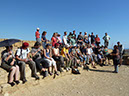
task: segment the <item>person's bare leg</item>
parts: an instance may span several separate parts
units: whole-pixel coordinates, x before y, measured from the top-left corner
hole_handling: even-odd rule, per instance
[[[12,66],[11,71],[9,78],[9,83],[12,83],[13,81],[13,77],[16,71],[16,69],[17,68],[13,67]]]
[[[15,81],[16,81],[20,80],[18,79],[19,73],[19,66],[16,65],[16,69],[15,76]]]

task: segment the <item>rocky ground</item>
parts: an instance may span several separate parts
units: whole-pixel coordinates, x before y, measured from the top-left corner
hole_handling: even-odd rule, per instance
[[[79,69],[81,73],[80,75],[74,75],[70,73],[72,72],[64,72],[58,76],[57,76],[54,80],[52,76],[48,76],[48,77],[44,79],[43,80],[41,75],[39,81],[35,81],[34,79],[30,77],[31,72],[28,66],[26,66],[26,75],[28,82],[25,84],[20,83],[18,86],[10,87],[7,83],[7,79],[8,73],[0,67],[0,96],[43,96],[129,96],[129,67],[129,57],[127,56],[126,55],[124,62],[125,60],[124,64],[128,64],[128,65],[122,65],[119,70],[119,72],[118,74],[112,73],[114,69],[114,68],[112,65],[103,67],[97,66],[97,69],[92,69],[92,67],[90,71],[83,70],[82,68]],[[18,46],[19,48],[22,44],[22,41],[21,43],[17,43],[14,45],[14,51],[16,51]],[[34,41],[26,41],[30,43],[30,48],[34,45]],[[4,50],[4,48],[0,48],[0,52]]]
[[[119,68],[119,73],[112,73],[113,69],[114,69],[113,66],[109,66],[101,67],[97,66],[97,69],[92,69],[92,67],[90,71],[88,71],[80,69],[81,73],[80,75],[75,75],[71,74],[71,72],[66,73],[66,72],[63,73],[58,77],[54,79],[51,77],[50,77],[36,81],[31,82],[31,81],[23,85],[23,84],[18,85],[13,88],[11,88],[4,93],[7,96],[129,96],[129,66],[124,65]]]

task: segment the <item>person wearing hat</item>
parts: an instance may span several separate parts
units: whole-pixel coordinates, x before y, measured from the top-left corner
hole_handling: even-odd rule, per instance
[[[19,78],[19,67],[20,66],[16,65],[16,62],[13,51],[12,50],[13,47],[11,46],[6,46],[6,48],[3,52],[2,50],[1,56],[2,60],[1,67],[7,71],[9,72],[9,77],[8,75],[9,79],[8,77],[8,83],[12,86],[16,85],[15,84],[15,83],[18,84],[20,83],[19,80],[18,76]],[[14,76],[15,78],[13,81]]]
[[[52,49],[53,56],[52,56],[55,61],[57,61],[57,70],[61,72],[62,72],[64,71],[60,68],[64,66],[64,59],[62,55],[60,55],[59,50],[59,45],[61,44],[57,43],[55,45],[55,48]]]
[[[38,42],[40,42],[40,36],[39,29],[38,27],[36,32],[35,33],[37,43]]]
[[[59,75],[57,72],[57,68],[55,60],[52,58],[52,55],[51,44],[46,44],[46,49],[43,50],[43,58],[47,61],[49,65],[48,72],[50,75],[53,75],[51,69],[52,65],[54,68],[54,75]]]
[[[20,78],[23,82],[23,83],[27,82],[25,74],[25,68],[26,64],[30,64],[29,65],[32,71],[31,76],[35,78],[37,81],[39,79],[38,75],[35,73],[37,72],[36,69],[36,65],[34,61],[30,58],[29,53],[30,51],[28,47],[29,47],[29,44],[26,42],[25,41],[22,45],[22,47],[17,50],[15,55],[16,55],[17,62],[20,68],[20,74],[21,72]]]
[[[66,69],[67,73],[69,69],[70,71],[71,61],[71,57],[69,53],[69,46],[67,45],[66,44],[64,48],[63,46],[63,50],[62,48],[61,53],[62,57],[63,56],[65,62],[66,60],[66,67],[65,65]]]

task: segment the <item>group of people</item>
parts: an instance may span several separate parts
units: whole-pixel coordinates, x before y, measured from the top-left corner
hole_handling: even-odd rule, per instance
[[[107,66],[109,62],[105,62],[107,58],[108,59],[112,58],[114,62],[115,71],[113,72],[118,73],[118,66],[122,60],[123,48],[119,41],[117,46],[116,44],[112,53],[108,53],[108,46],[110,38],[111,37],[107,35],[107,32],[103,38],[105,42],[104,41],[104,46],[100,46],[100,39],[98,35],[94,36],[94,35],[93,31],[91,34],[87,35],[87,31],[86,33],[85,31],[83,36],[81,31],[77,37],[74,29],[73,34],[71,31],[67,37],[67,32],[64,32],[64,35],[61,40],[60,34],[56,33],[54,33],[52,37],[50,42],[46,37],[47,32],[43,31],[41,38],[41,43],[40,41],[40,37],[39,28],[37,28],[36,35],[36,41],[34,45],[31,49],[30,51],[29,46],[30,45],[26,42],[23,43],[21,47],[16,50],[15,55],[13,51],[13,46],[6,46],[6,48],[1,54],[2,62],[1,67],[8,71],[9,73],[8,83],[12,86],[13,86],[20,83],[19,80],[19,71],[20,73],[20,78],[23,82],[23,83],[27,82],[25,68],[27,63],[30,67],[31,71],[31,76],[38,80],[40,79],[38,75],[37,74],[37,70],[45,78],[49,74],[50,76],[54,75],[54,77],[58,76],[59,72],[63,72],[65,70],[61,69],[64,68],[67,73],[70,69],[71,70],[73,74],[80,74],[78,67],[83,67],[83,69],[89,70],[89,64],[91,64],[93,68],[96,68],[96,64],[98,64],[101,66]]]

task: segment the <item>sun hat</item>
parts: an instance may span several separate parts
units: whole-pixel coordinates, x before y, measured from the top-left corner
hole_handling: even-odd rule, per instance
[[[25,42],[22,44],[22,47],[28,47],[29,45],[29,43]]]
[[[39,28],[36,29],[39,30]]]

